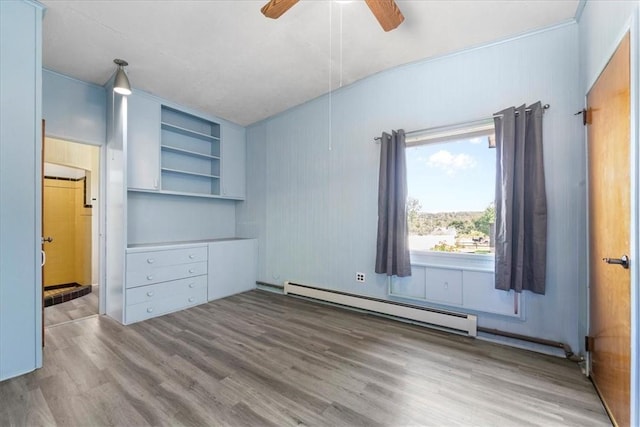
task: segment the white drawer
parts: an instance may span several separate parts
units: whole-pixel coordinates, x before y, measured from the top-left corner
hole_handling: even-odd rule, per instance
[[[207,302],[207,291],[206,287],[202,287],[191,290],[187,292],[150,302],[146,302],[138,304],[130,305],[126,307],[125,315],[126,323],[129,324],[190,307]]]
[[[174,249],[158,250],[134,253],[128,253],[126,258],[127,262],[127,271],[134,271],[145,270],[149,267],[158,267],[176,265],[190,263],[207,261],[207,246],[201,247]]]
[[[462,270],[434,268],[426,268],[426,299],[431,301],[456,305],[462,305]]]
[[[191,278],[177,280],[127,289],[126,294],[126,305],[132,305],[147,302],[154,302],[174,295],[186,293],[193,289],[199,289],[207,286],[207,276],[204,275]]]
[[[198,276],[207,274],[207,270],[208,266],[207,262],[200,262],[196,263],[156,267],[148,267],[144,270],[128,271],[126,277],[126,288],[130,288],[168,281]]]

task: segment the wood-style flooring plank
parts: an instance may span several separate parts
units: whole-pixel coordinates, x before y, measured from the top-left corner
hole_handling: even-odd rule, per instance
[[[567,360],[503,346],[300,299],[256,290],[125,327],[106,317],[95,316],[47,328],[42,370],[0,383],[0,426],[49,425],[74,426],[145,426],[299,426],[401,426],[406,425],[461,426],[480,425],[513,426],[602,426],[611,424],[590,382],[582,375],[577,365]]]
[[[98,314],[98,302],[99,286],[93,286],[91,293],[75,299],[62,303],[50,306],[44,308],[44,320],[45,326],[51,326],[74,320],[79,319]]]

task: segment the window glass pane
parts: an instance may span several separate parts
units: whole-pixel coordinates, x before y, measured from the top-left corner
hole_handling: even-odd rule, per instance
[[[495,150],[489,148],[489,136],[480,136],[452,141],[407,147],[408,212],[410,249],[414,251],[443,251],[447,252],[481,254],[493,253],[493,227],[495,219]]]

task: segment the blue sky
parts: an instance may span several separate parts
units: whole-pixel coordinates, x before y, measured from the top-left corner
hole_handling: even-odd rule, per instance
[[[494,199],[495,171],[495,149],[489,149],[487,137],[478,137],[465,140],[430,144],[406,148],[407,168],[408,196],[419,200],[422,206],[422,211],[431,213],[457,211],[484,211]]]

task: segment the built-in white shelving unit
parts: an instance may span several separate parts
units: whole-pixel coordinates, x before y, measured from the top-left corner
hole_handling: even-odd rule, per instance
[[[220,124],[185,113],[163,105],[161,109],[161,191],[189,194],[220,196],[221,153]]]
[[[229,238],[235,231],[235,210],[232,201],[245,199],[246,132],[243,127],[215,117],[193,111],[135,89],[128,97],[108,97],[107,136],[108,201],[107,206],[109,244],[107,248],[106,311],[109,316],[125,324],[133,323],[255,288],[257,261],[257,244],[256,240]],[[138,230],[138,240],[128,238],[131,230]],[[156,243],[158,233],[166,238],[162,243]],[[192,240],[196,236],[205,240]]]
[[[127,190],[134,192],[143,192],[161,195],[184,196],[216,199],[245,200],[245,172],[246,150],[245,129],[239,126],[214,117],[187,110],[166,100],[136,90],[128,97],[127,170]]]

